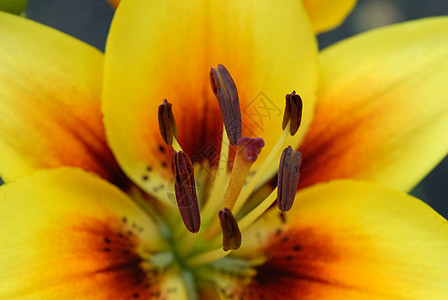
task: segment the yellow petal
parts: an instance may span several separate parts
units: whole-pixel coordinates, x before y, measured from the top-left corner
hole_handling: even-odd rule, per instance
[[[345,20],[346,17],[351,11],[356,4],[356,0],[341,0],[337,1],[319,0],[302,0],[311,22],[313,28],[316,33],[319,33],[325,31],[330,30],[336,27]],[[111,5],[112,7],[116,8],[121,0],[107,0]]]
[[[448,17],[438,17],[396,25],[363,34],[324,50],[320,58],[321,66],[320,86],[318,93],[318,103],[315,118],[301,149],[304,158],[302,166],[301,186],[307,186],[317,182],[331,180],[337,178],[353,178],[374,181],[402,190],[407,191],[415,185],[448,153],[448,84]]]
[[[298,193],[293,208],[289,213],[283,214],[274,209],[269,212],[244,233],[240,256],[253,257],[257,251],[266,255],[266,261],[256,268],[257,274],[249,285],[243,286],[233,280],[235,299],[239,295],[238,291],[251,294],[257,299],[263,295],[265,299],[301,299],[305,300],[330,299],[445,299],[448,292],[448,275],[446,271],[448,264],[448,223],[427,205],[405,193],[373,184],[348,180],[343,180],[314,186]],[[225,290],[232,292],[228,285]]]
[[[178,293],[182,293],[182,287],[171,272],[157,276],[155,270],[145,265],[144,259],[156,254],[164,247],[155,224],[143,211],[118,189],[99,178],[83,171],[70,168],[43,170],[0,187],[0,243],[2,247],[2,254],[0,258],[0,299],[131,299],[136,298],[149,299],[152,292],[167,295],[167,290],[176,287]]]
[[[0,133],[0,172],[2,177],[8,181],[32,172],[37,169],[65,166],[77,166],[95,172],[117,184],[123,184],[125,180],[116,163],[106,143],[100,108],[100,95],[103,57],[100,52],[91,47],[57,31],[22,18],[0,13]]]
[[[303,128],[309,125],[314,105],[316,48],[315,38],[310,28],[301,2],[294,0],[279,1],[270,0],[264,1],[246,0],[225,2],[214,0],[179,1],[175,0],[159,1],[131,0],[121,3],[116,13],[107,42],[103,109],[108,140],[120,164],[131,178],[150,193],[165,197],[164,183],[171,175],[169,169],[169,160],[172,150],[165,146],[158,129],[157,108],[165,98],[172,103],[181,146],[194,162],[208,159],[216,164],[219,154],[222,124],[217,101],[210,86],[209,76],[210,68],[222,63],[227,67],[235,81],[239,92],[243,123],[243,135],[263,137],[267,143],[258,160],[263,160],[280,134],[285,95],[295,89],[304,99],[305,114]],[[302,137],[297,135],[295,143]]]
[[[346,16],[350,13],[356,4],[356,0],[340,0],[336,1],[326,0],[303,0],[303,2],[308,14],[313,28],[316,33],[321,33],[321,32],[330,30],[336,27],[345,20]]]

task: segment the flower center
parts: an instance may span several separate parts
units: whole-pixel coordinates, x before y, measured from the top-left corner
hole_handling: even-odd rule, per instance
[[[175,261],[192,278],[206,275],[210,267],[234,274],[238,274],[243,278],[252,278],[255,274],[253,267],[261,264],[265,261],[265,257],[254,257],[250,260],[239,258],[237,252],[245,235],[245,230],[251,225],[277,200],[278,207],[283,213],[292,207],[299,177],[299,169],[301,161],[301,154],[285,144],[288,136],[295,135],[300,125],[302,108],[301,98],[294,92],[286,96],[286,103],[282,127],[283,132],[267,157],[255,171],[252,167],[265,144],[262,138],[242,137],[242,122],[237,89],[231,75],[222,64],[210,71],[210,81],[212,90],[218,101],[224,125],[221,148],[220,159],[217,166],[198,164],[194,165],[177,140],[177,129],[171,105],[166,99],[159,107],[158,114],[160,132],[166,144],[173,147],[174,151],[171,158],[171,170],[173,175],[174,191],[169,191],[179,211],[181,218],[171,216],[168,238],[172,251],[169,255],[165,254],[152,258],[155,263],[169,265],[170,261]],[[267,175],[274,165],[278,165],[278,185],[274,190],[267,192],[262,188],[272,177]],[[236,147],[236,153],[231,172],[228,172],[230,147]]]

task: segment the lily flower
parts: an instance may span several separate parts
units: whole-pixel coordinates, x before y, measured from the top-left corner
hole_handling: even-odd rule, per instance
[[[300,0],[233,1],[166,1],[124,0],[117,9],[108,39],[105,58],[99,51],[57,31],[11,15],[0,13],[0,173],[7,183],[0,188],[0,299],[442,299],[447,295],[448,229],[447,221],[422,202],[405,193],[446,155],[448,118],[447,84],[448,68],[448,17],[432,18],[384,28],[349,39],[318,54],[315,36]],[[279,186],[272,192],[267,184],[278,172]],[[278,197],[278,208],[271,206]],[[299,191],[293,196],[299,179]]]

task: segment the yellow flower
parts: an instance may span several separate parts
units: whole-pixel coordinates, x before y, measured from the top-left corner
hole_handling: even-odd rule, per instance
[[[160,1],[149,5],[147,0],[122,1],[115,15],[107,43],[103,76],[103,55],[95,49],[44,26],[6,14],[0,13],[0,173],[7,183],[0,188],[0,299],[301,299],[444,299],[448,291],[446,269],[448,262],[448,229],[446,221],[422,202],[405,194],[446,154],[448,119],[447,85],[448,67],[448,18],[439,17],[384,28],[351,39],[318,53],[315,38],[301,3],[295,0],[275,1],[243,0],[223,3],[216,1]],[[210,68],[222,63],[229,69],[238,89],[241,108],[243,136],[264,138],[265,145],[251,169],[246,183],[233,209],[243,238],[240,249],[223,251],[220,233],[213,228],[229,180],[241,181],[241,177],[227,172],[227,160],[232,160],[234,147],[221,147],[222,124],[220,111],[210,84]],[[166,146],[158,128],[158,107],[165,98],[172,103],[178,134],[172,146],[185,151],[195,164],[195,176],[202,224],[198,233],[189,233],[179,216],[170,168],[173,148]],[[291,211],[282,214],[275,207],[264,212],[276,198],[264,183],[277,174],[281,151],[289,145],[299,147],[303,151],[302,184]],[[303,122],[294,137],[282,129],[283,96],[295,89],[303,100]],[[236,246],[232,222],[225,211],[231,248]],[[190,170],[178,163],[173,170]]]

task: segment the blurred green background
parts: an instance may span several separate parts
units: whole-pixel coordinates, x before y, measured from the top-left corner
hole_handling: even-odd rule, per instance
[[[114,11],[104,0],[29,0],[26,12],[27,17],[60,30],[78,38],[104,51],[107,33]],[[321,49],[340,40],[364,31],[394,23],[431,16],[448,15],[448,0],[359,0],[355,9],[341,26],[335,30],[319,35],[319,42]],[[446,159],[411,192],[425,201],[446,217],[448,217],[448,189],[446,184],[448,180],[448,159]]]

